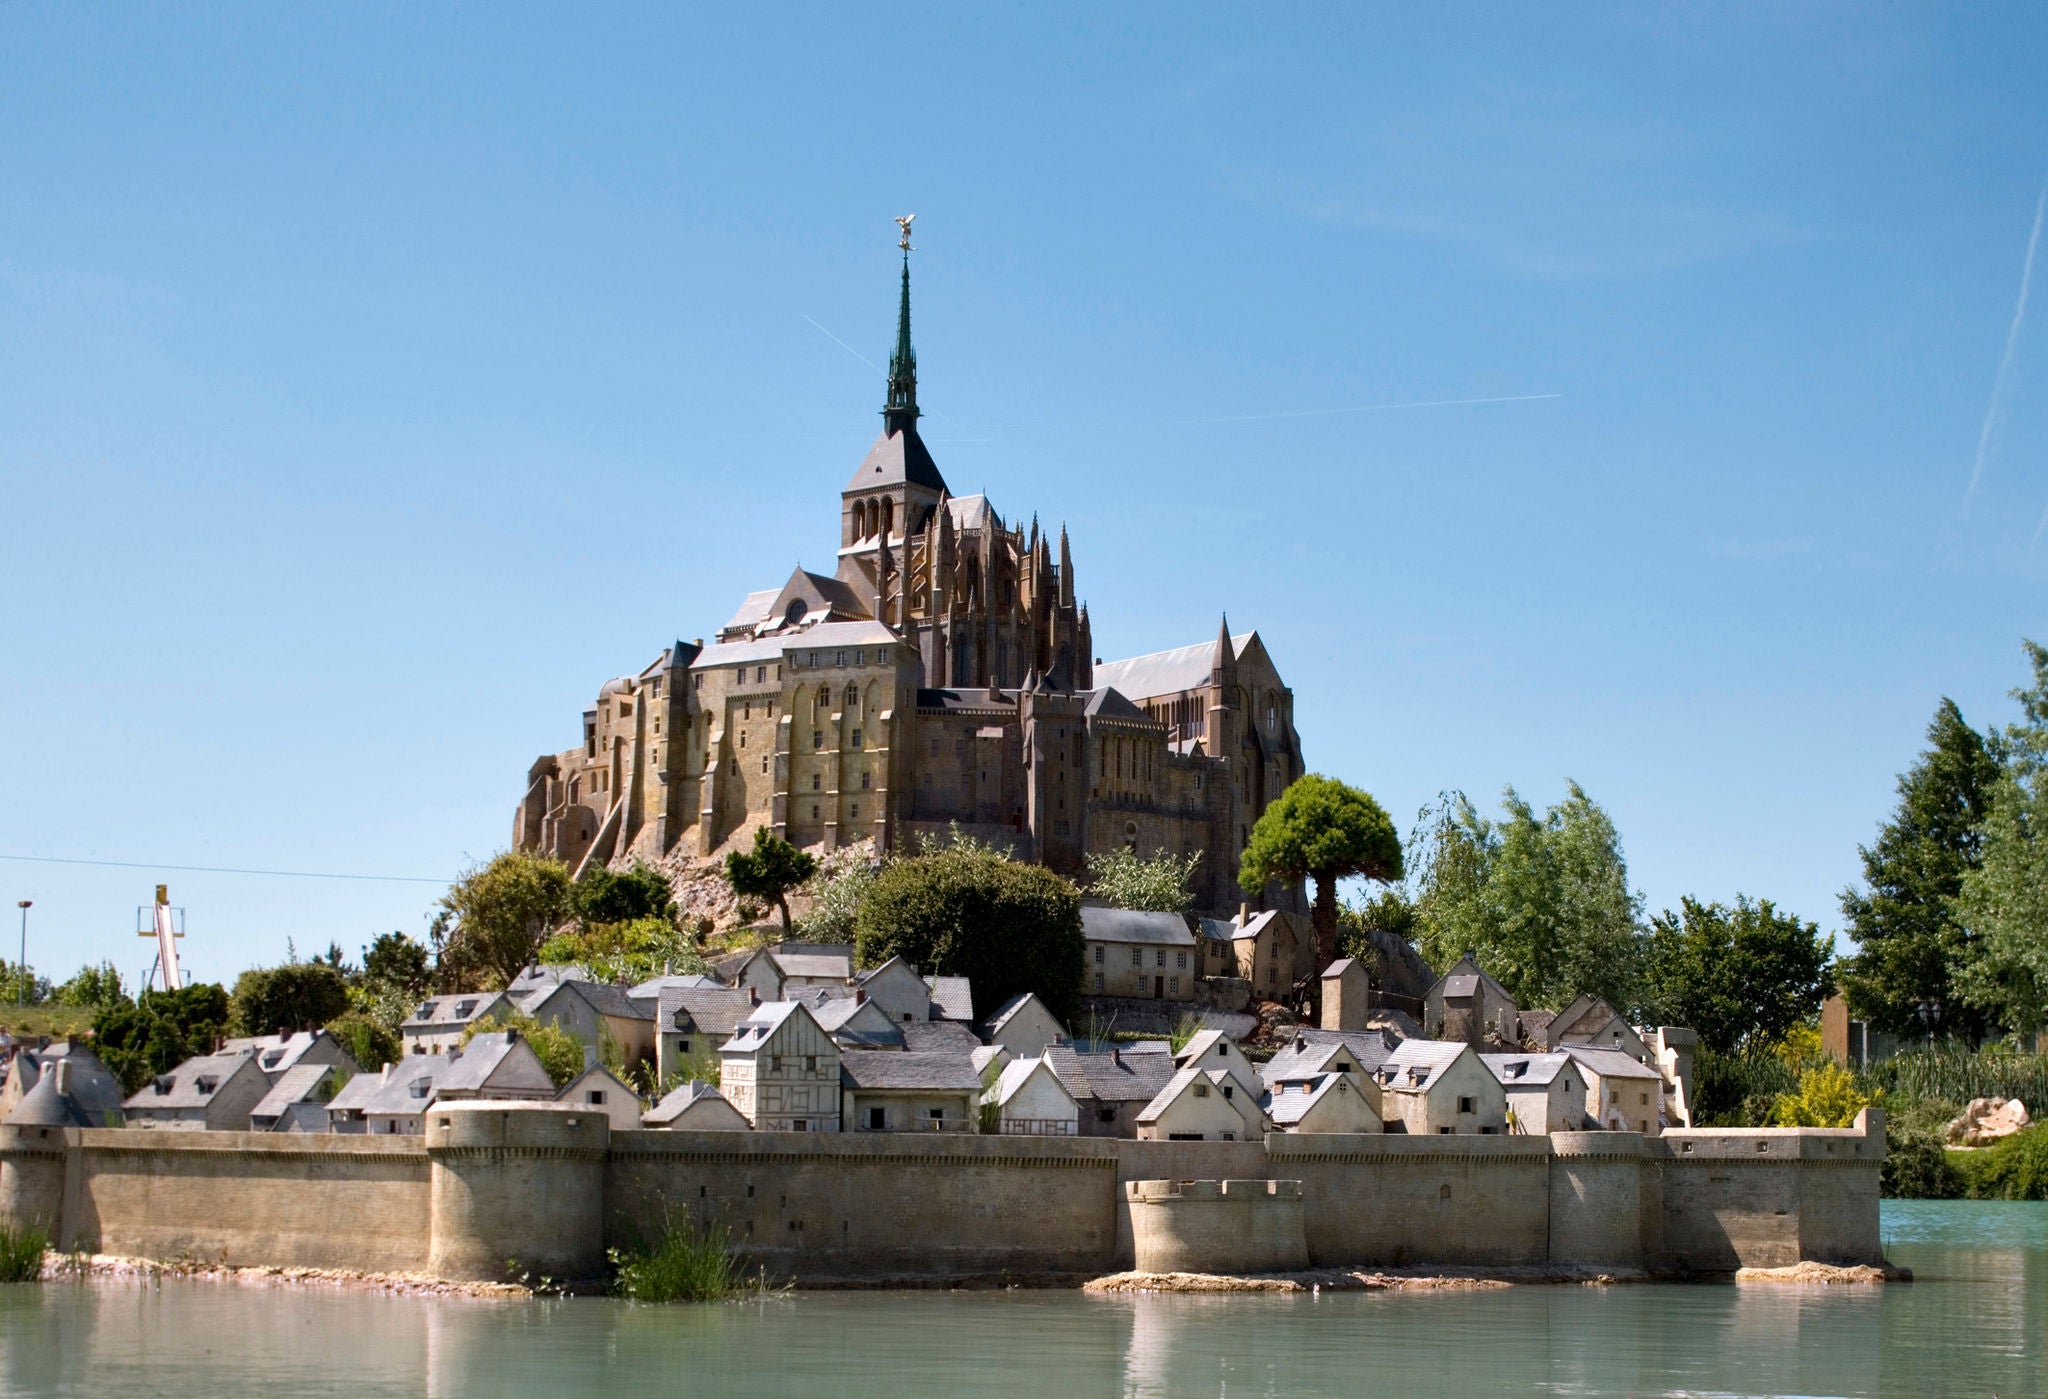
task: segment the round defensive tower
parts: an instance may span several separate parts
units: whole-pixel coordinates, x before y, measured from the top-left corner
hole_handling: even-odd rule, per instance
[[[1584,1131],[1551,1133],[1552,1156],[1549,1175],[1549,1261],[1559,1265],[1638,1269],[1644,1264],[1641,1236],[1642,1174],[1648,1155],[1644,1137],[1634,1132]]]
[[[426,1117],[425,1143],[430,1162],[430,1223],[429,1272],[449,1280],[505,1282],[522,1273],[566,1281],[594,1278],[603,1272],[602,1215],[603,1175],[610,1125],[604,1113],[552,1103],[454,1102],[433,1108]]]
[[[0,1221],[15,1226],[37,1225],[51,1235],[53,1244],[59,1227],[64,1189],[66,1140],[64,1127],[53,1125],[19,1125],[12,1123],[0,1126]]]

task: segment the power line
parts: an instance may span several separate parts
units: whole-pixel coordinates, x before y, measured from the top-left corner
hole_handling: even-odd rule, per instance
[[[0,853],[0,860],[86,866],[182,872],[194,872],[252,876],[382,882],[412,882],[442,884],[450,882],[446,878],[235,868],[19,855]]]

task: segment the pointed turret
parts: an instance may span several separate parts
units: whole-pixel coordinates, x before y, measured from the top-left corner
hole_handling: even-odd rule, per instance
[[[1070,550],[1066,528],[1063,523],[1060,534],[1058,565],[1059,585],[1059,602],[1062,607],[1073,607],[1075,602],[1075,593]]]
[[[921,414],[916,402],[916,364],[910,329],[910,289],[908,265],[908,252],[906,248],[902,266],[898,333],[891,357],[887,386],[887,401],[883,411],[886,432],[893,435],[912,427]]]
[[[1222,616],[1213,658],[1210,684],[1218,686],[1234,682],[1236,669],[1235,652],[1228,626],[1227,613]]]

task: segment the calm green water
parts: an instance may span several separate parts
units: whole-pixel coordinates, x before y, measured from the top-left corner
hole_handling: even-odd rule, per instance
[[[658,1308],[591,1299],[544,1302],[435,1301],[180,1282],[0,1285],[0,1393],[104,1396],[529,1395],[558,1399],[644,1395],[885,1397],[942,1396],[1398,1396],[1575,1395],[2036,1396],[2048,1394],[2048,1205],[1897,1203],[1884,1208],[1891,1255],[1919,1273],[1916,1284],[1876,1288],[1775,1288],[1716,1286],[1529,1287],[1478,1293],[1101,1299],[1053,1292],[813,1294],[764,1303]]]

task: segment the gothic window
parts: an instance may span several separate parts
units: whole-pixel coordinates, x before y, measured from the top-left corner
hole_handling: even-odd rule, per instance
[[[822,750],[824,746],[824,735],[822,730],[814,730],[814,749]]]
[[[827,687],[821,686],[817,692],[815,705],[816,711],[823,712],[829,709],[829,693]]]
[[[880,533],[886,536],[892,532],[893,522],[893,501],[885,498],[882,503],[881,514]]]

